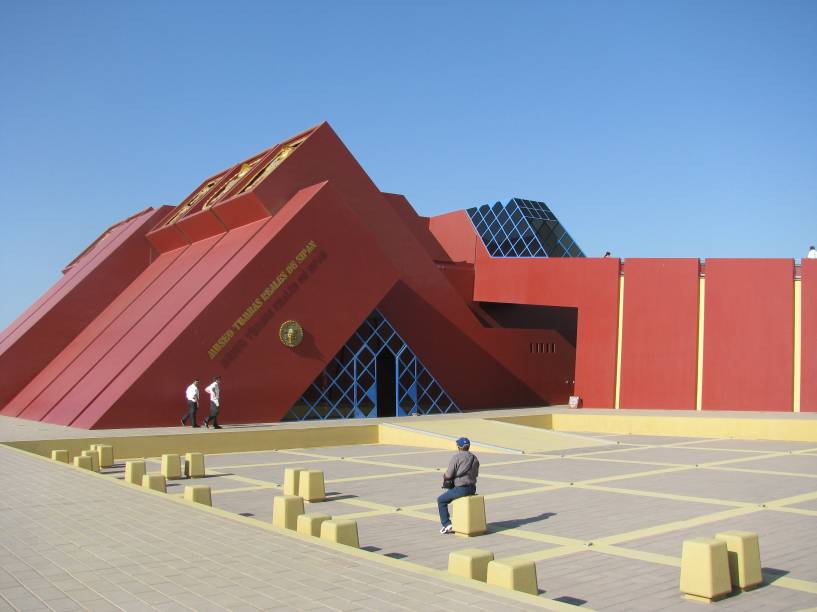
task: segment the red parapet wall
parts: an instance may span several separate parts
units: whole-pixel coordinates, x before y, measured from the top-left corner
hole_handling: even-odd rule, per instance
[[[615,400],[617,333],[618,324],[619,260],[610,258],[492,258],[479,242],[477,248],[474,300],[480,301],[578,308],[578,322],[574,393],[581,396],[585,407],[613,408]]]
[[[792,411],[793,393],[793,261],[760,259],[707,259],[706,265],[702,410],[717,410]]]
[[[800,411],[817,412],[817,259],[803,259],[801,265],[802,282],[801,289],[801,364]]]
[[[699,264],[698,259],[627,259],[625,264],[620,379],[620,408],[695,410],[696,406]]]

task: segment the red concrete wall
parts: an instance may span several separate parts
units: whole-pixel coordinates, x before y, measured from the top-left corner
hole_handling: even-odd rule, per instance
[[[244,246],[230,255],[211,252],[214,256],[227,258],[222,266],[210,258],[213,270],[207,279],[202,276],[203,269],[190,275],[201,281],[177,309],[164,309],[162,329],[115,370],[101,377],[110,381],[89,403],[80,416],[72,421],[73,426],[99,428],[133,426],[140,423],[175,424],[184,411],[184,386],[195,376],[206,382],[217,373],[223,376],[223,419],[226,423],[276,421],[287,413],[295,401],[374,308],[397,278],[387,259],[377,249],[372,238],[329,186],[319,186],[299,192],[281,213],[261,226]],[[277,294],[243,327],[215,359],[208,357],[209,348],[309,240],[314,240],[319,247]],[[276,336],[282,321],[296,318],[305,329],[304,341],[295,349],[286,348]],[[352,240],[357,248],[349,249],[347,240]]]
[[[801,388],[800,411],[817,411],[817,259],[803,259],[801,265],[802,282],[801,287],[802,294],[801,305]]]
[[[465,211],[461,210],[433,217],[429,221],[429,230],[445,250],[452,261],[474,263],[476,255],[476,244],[481,242],[474,229],[469,217]]]
[[[624,289],[620,380],[620,408],[626,408],[695,410],[696,404],[697,350],[699,263],[697,259],[634,259],[626,259],[624,270]]]
[[[793,260],[776,259],[707,259],[706,265],[702,409],[707,410],[740,410],[791,411],[793,394]]]
[[[170,207],[163,207],[157,210],[149,209],[109,229],[106,235],[68,266],[63,277],[41,298],[7,328],[0,337],[0,367],[3,383],[0,387],[0,405],[5,415],[7,403],[92,321],[150,262],[151,252],[144,236],[157,219],[167,214]]]
[[[543,258],[491,258],[479,242],[477,249],[474,297],[476,301],[578,307],[578,325],[575,373],[575,393],[583,398],[584,407],[614,407],[615,389],[619,272],[620,260],[609,258],[594,259],[588,258],[547,259]]]

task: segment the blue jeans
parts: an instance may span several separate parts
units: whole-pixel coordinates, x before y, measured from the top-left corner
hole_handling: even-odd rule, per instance
[[[438,507],[441,525],[445,526],[451,523],[448,505],[455,499],[476,494],[476,485],[465,485],[452,488],[446,491],[437,498]]]

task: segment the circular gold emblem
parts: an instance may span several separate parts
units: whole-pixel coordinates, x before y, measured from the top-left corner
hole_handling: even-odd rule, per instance
[[[284,345],[292,348],[298,346],[301,342],[303,338],[303,330],[300,324],[294,320],[286,320],[281,326],[279,330],[279,338]]]

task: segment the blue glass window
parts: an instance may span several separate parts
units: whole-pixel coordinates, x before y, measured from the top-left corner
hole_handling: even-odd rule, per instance
[[[299,420],[401,416],[413,414],[439,414],[460,411],[448,395],[380,312],[376,309],[363,323],[295,404],[283,420],[288,421]],[[378,411],[378,397],[382,404],[388,404],[387,414],[382,405]],[[384,390],[394,397],[383,397]],[[382,386],[378,395],[378,382]]]
[[[584,257],[584,254],[545,203],[513,197],[506,205],[499,203],[470,208],[466,211],[490,255],[494,257]]]

